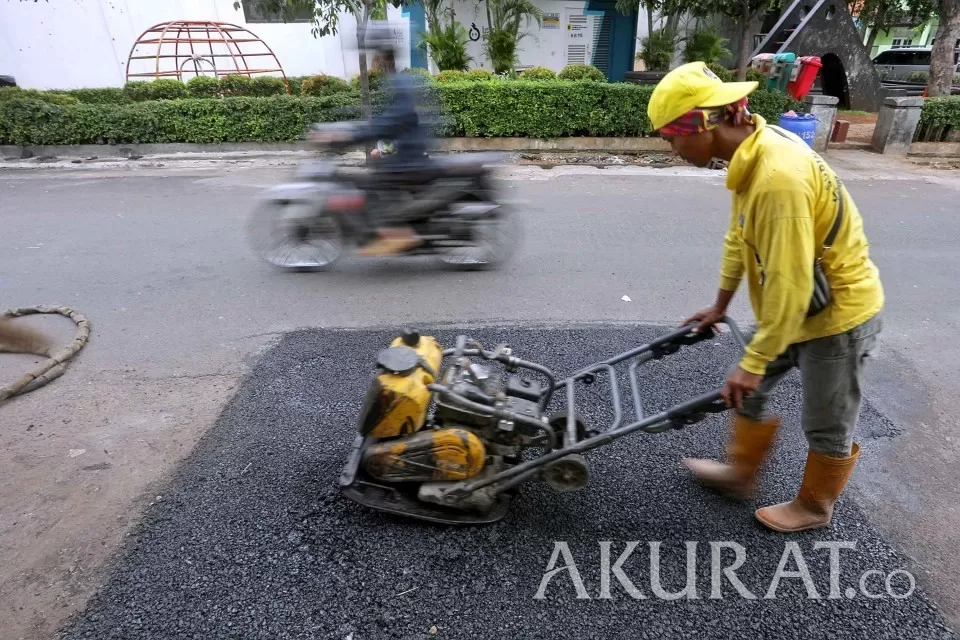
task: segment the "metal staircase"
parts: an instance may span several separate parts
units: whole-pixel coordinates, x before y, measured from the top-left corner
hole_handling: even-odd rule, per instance
[[[821,0],[811,3],[811,0],[795,0],[786,11],[782,13],[776,24],[753,50],[751,57],[762,54],[775,54],[788,51],[794,38],[815,15],[818,11],[828,0]]]

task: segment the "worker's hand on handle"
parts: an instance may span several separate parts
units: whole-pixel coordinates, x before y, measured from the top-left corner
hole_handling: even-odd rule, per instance
[[[729,376],[724,387],[721,392],[721,396],[728,408],[742,409],[742,402],[744,398],[750,395],[757,390],[762,380],[762,376],[748,372],[738,366]]]
[[[701,310],[684,320],[680,325],[683,326],[695,323],[697,324],[693,331],[699,333],[708,328],[712,328],[717,329],[716,325],[722,321],[726,315],[726,309],[721,309],[714,305]]]

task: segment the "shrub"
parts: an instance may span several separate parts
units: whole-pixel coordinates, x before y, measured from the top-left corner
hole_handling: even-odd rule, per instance
[[[721,81],[730,82],[735,80],[735,73],[727,69],[718,63],[709,63],[707,66]]]
[[[264,98],[230,97],[219,100],[195,99],[147,101],[121,105],[83,105],[55,106],[33,99],[15,99],[0,102],[0,141],[6,144],[120,144],[181,142],[208,143],[253,141],[268,142],[300,140],[309,122],[342,120],[342,114],[335,110],[345,104],[343,96],[320,98],[299,98],[283,95]]]
[[[443,130],[444,135],[493,136],[523,136],[543,138],[584,135],[642,135],[651,131],[646,115],[646,106],[653,87],[622,83],[612,84],[593,82],[563,83],[551,81],[520,80],[513,82],[492,83],[476,82],[455,82],[442,85],[441,98],[444,112],[451,123]]]
[[[197,76],[190,79],[186,84],[189,97],[198,98],[209,98],[219,96],[220,92],[220,84],[217,78],[206,76]]]
[[[275,95],[280,95],[286,93],[286,86],[281,78],[269,76],[260,76],[251,79],[249,95],[257,97],[265,97]]]
[[[0,89],[0,144],[85,144],[275,142],[300,139],[309,123],[341,120],[360,115],[359,96],[353,92],[340,92],[321,97],[269,96],[143,101],[120,104],[54,104],[42,99],[44,92],[14,92]],[[427,91],[442,107],[444,114],[440,135],[552,137],[565,136],[639,136],[652,134],[645,110],[654,87],[624,83],[564,82],[521,79],[509,82],[478,82],[463,80],[431,84]],[[800,109],[800,104],[784,94],[759,90],[750,95],[750,109],[774,123],[784,111]],[[960,98],[929,100],[922,119],[952,124],[960,122]],[[373,92],[374,110],[382,108],[385,93]]]
[[[481,68],[476,68],[465,72],[466,80],[477,81],[487,81],[493,79],[494,74],[489,70]]]
[[[754,81],[758,82],[760,87],[765,87],[767,82],[768,78],[764,73],[755,68],[748,68],[746,74],[746,81]],[[734,79],[736,76],[734,73]]]
[[[676,31],[666,28],[655,30],[641,41],[642,48],[637,57],[643,60],[647,71],[667,71],[670,67],[677,46],[680,40],[680,36]]]
[[[186,85],[175,79],[158,79],[150,82],[135,81],[127,82],[123,90],[127,98],[132,101],[173,100],[188,97]]]
[[[89,104],[124,104],[128,102],[122,88],[109,87],[105,88],[86,88],[69,90],[62,92],[76,98],[80,103]]]
[[[574,81],[588,81],[605,83],[608,80],[601,70],[595,66],[583,64],[575,64],[564,67],[558,75],[558,79]]]
[[[725,38],[712,26],[695,31],[685,38],[685,46],[684,57],[686,62],[702,61],[708,64],[717,63],[722,59],[732,55],[726,47],[729,41]]]
[[[48,104],[66,106],[66,105],[79,104],[78,98],[67,93],[58,91],[41,91],[33,89],[24,89],[20,87],[2,87],[0,90],[0,101],[25,99],[36,100]]]
[[[233,96],[247,96],[251,94],[252,80],[247,76],[236,74],[231,74],[219,78],[219,88],[222,94]]]
[[[287,81],[289,85],[290,89],[292,95],[301,95],[301,88],[302,82],[308,78],[308,76],[295,76],[293,77],[287,77]]]
[[[453,70],[446,70],[440,72],[437,76],[437,82],[443,82],[464,81],[466,78],[466,73],[461,71]]]
[[[927,126],[950,127],[954,129],[960,129],[960,96],[953,96],[949,97],[944,97],[930,98],[925,101],[921,111],[920,122],[920,126]]]
[[[909,75],[907,80],[912,83],[925,84],[929,81],[929,73],[920,71],[918,72],[914,72]]]
[[[793,110],[799,114],[803,109],[803,103],[784,93],[759,89],[749,95],[749,110],[760,115],[768,122],[775,124],[783,113]]]
[[[423,50],[428,52],[430,57],[441,71],[446,70],[453,70],[466,71],[473,58],[468,54],[467,46],[470,41],[468,30],[459,22],[451,20],[447,25],[433,25],[429,30],[422,32],[420,46]]]
[[[525,80],[551,80],[556,79],[557,75],[553,70],[542,66],[536,66],[525,70],[521,74],[521,78]]]
[[[409,67],[402,70],[401,73],[410,74],[423,78],[428,79],[432,79],[433,77],[428,70],[423,68],[417,67]]]
[[[342,78],[320,74],[304,79],[301,84],[300,91],[300,95],[317,97],[331,95],[350,91],[350,85]]]
[[[386,80],[386,74],[383,70],[370,68],[372,69],[368,69],[368,80],[369,88],[371,92],[379,91],[383,86]],[[360,93],[361,87],[360,77],[358,76],[352,79],[348,85],[349,89]]]

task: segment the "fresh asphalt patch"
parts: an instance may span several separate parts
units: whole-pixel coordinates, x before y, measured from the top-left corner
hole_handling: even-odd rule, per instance
[[[659,434],[634,434],[585,454],[592,467],[588,486],[580,492],[557,494],[538,481],[524,485],[507,518],[493,525],[462,528],[433,525],[372,512],[339,496],[336,484],[352,443],[360,403],[372,373],[375,354],[396,335],[389,331],[313,331],[290,333],[260,361],[223,414],[155,502],[90,605],[64,628],[64,638],[201,638],[682,638],[715,639],[742,638],[935,639],[956,637],[909,572],[909,561],[884,541],[847,495],[838,503],[831,528],[791,535],[767,531],[752,516],[756,507],[795,496],[807,448],[798,423],[800,398],[797,375],[785,379],[773,404],[786,423],[755,500],[740,504],[697,487],[680,463],[684,456],[722,456],[728,416],[712,415],[696,425]],[[541,362],[563,376],[661,335],[665,328],[607,326],[584,328],[484,328],[467,332],[490,347],[508,341],[519,357]],[[662,409],[719,386],[738,352],[726,334],[640,368],[647,410]],[[612,414],[601,376],[595,385],[580,389],[580,408],[595,425],[609,424]],[[879,438],[893,436],[890,423],[867,404],[858,433],[866,456]],[[433,332],[449,347],[460,330]]]

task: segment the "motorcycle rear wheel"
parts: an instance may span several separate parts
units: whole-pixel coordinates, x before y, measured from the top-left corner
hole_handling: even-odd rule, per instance
[[[520,240],[520,225],[515,213],[506,205],[498,204],[496,209],[489,214],[471,221],[471,245],[453,248],[439,255],[439,259],[445,264],[460,270],[486,270],[498,268],[512,256]],[[483,200],[478,198],[461,201],[460,205],[485,204]]]
[[[299,200],[269,200],[260,204],[253,213],[248,229],[248,235],[251,246],[256,254],[267,263],[286,271],[316,271],[328,269],[340,259],[344,252],[343,231],[335,218],[316,210],[317,203]]]

